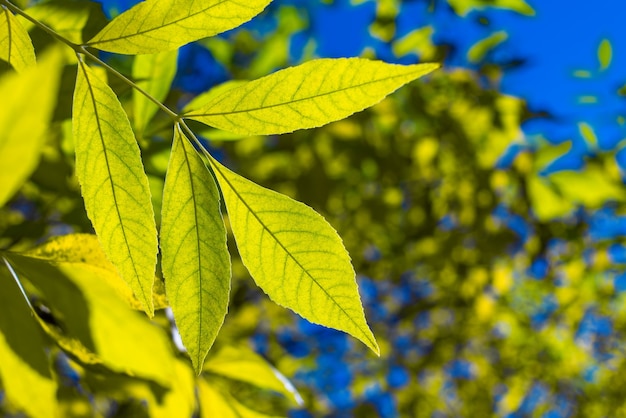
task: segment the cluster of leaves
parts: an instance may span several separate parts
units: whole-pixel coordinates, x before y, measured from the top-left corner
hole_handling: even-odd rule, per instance
[[[3,214],[2,289],[3,299],[0,346],[3,360],[0,371],[8,411],[14,408],[33,416],[46,416],[56,409],[86,407],[85,402],[57,402],[60,378],[77,369],[90,392],[128,401],[126,408],[141,408],[141,399],[147,401],[151,415],[188,416],[195,410],[194,387],[200,391],[200,411],[206,416],[254,414],[216,388],[219,379],[194,379],[184,361],[176,357],[164,332],[132,309],[140,309],[157,322],[166,318],[154,312],[169,307],[196,374],[212,373],[279,392],[287,392],[253,354],[226,348],[205,364],[204,360],[222,326],[228,307],[232,267],[220,197],[224,200],[239,255],[254,281],[277,303],[311,321],[350,333],[378,354],[378,345],[366,322],[350,258],[335,230],[310,207],[260,186],[229,170],[210,154],[189,126],[194,121],[241,136],[279,134],[322,126],[374,105],[399,87],[436,69],[435,63],[403,66],[361,59],[316,60],[251,81],[231,81],[198,96],[178,112],[165,105],[176,70],[176,48],[239,26],[261,12],[270,1],[262,0],[242,4],[232,1],[197,2],[152,0],[141,3],[102,26],[103,18],[94,4],[53,1],[27,8],[2,0],[0,57],[9,64],[0,81],[0,93],[8,99],[0,124],[2,137],[0,158]],[[66,226],[80,225],[79,231],[95,230],[95,235],[72,234],[31,249],[20,218],[29,211],[20,207],[20,199],[39,201]],[[135,55],[128,77],[101,59],[95,51]],[[163,137],[173,137],[166,170],[151,184],[148,161],[164,155],[152,151],[170,147]],[[24,187],[26,179],[46,176],[57,167],[62,178],[42,179]],[[70,174],[76,174],[88,220],[76,202],[77,187]],[[60,377],[49,372],[52,359],[57,360]],[[152,195],[157,195],[158,231]],[[255,374],[254,367],[263,368],[265,374]],[[64,367],[70,358],[74,366]]]

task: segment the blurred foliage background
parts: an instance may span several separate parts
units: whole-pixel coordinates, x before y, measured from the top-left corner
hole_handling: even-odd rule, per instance
[[[624,55],[619,55],[619,40],[612,37],[616,11],[583,5],[557,6],[519,0],[437,0],[319,1],[275,0],[264,14],[242,28],[180,49],[179,69],[167,104],[180,108],[199,92],[228,79],[250,79],[314,57],[366,56],[392,62],[443,61],[445,67],[422,82],[412,83],[370,110],[322,128],[274,137],[240,138],[197,126],[212,153],[244,176],[313,206],[337,229],[352,257],[368,320],[382,348],[378,359],[344,334],[310,324],[272,303],[255,287],[240,261],[235,261],[231,309],[215,346],[251,346],[290,380],[304,400],[298,408],[233,382],[226,389],[244,404],[297,417],[446,417],[450,416],[571,417],[625,416],[626,250],[626,228],[624,176]],[[58,106],[57,125],[37,171],[18,196],[0,214],[0,246],[23,249],[59,234],[91,231],[74,178],[67,106]],[[141,145],[153,188],[154,204],[158,205],[169,152],[169,134],[157,120]],[[142,394],[127,388],[125,396],[100,388],[106,396],[127,400],[111,416],[136,416]],[[105,11],[111,16],[132,5],[126,1],[105,1]],[[129,73],[130,59],[107,55],[108,61]],[[75,393],[77,382],[68,382],[68,397],[89,397]],[[581,17],[588,19],[588,32],[576,26]],[[130,95],[118,85],[121,99]]]

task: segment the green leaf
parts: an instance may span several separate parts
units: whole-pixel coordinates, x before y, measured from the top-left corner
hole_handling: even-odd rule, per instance
[[[199,375],[205,358],[221,327],[228,308],[231,272],[230,257],[226,243],[226,230],[221,216],[219,193],[213,177],[193,147],[185,137],[177,124],[164,188],[161,231],[162,267],[168,297],[183,342],[191,358],[195,370]]]
[[[612,46],[610,41],[606,39],[603,39],[600,44],[598,48],[598,58],[600,65],[600,70],[605,70],[610,66],[612,59]]]
[[[16,281],[4,264],[4,260],[0,258],[0,360],[0,377],[7,402],[34,418],[55,416],[57,408],[56,394],[57,386],[51,375],[49,362],[45,350],[43,335]]]
[[[178,0],[146,0],[115,18],[100,32],[88,42],[89,46],[111,52],[126,54],[140,54],[153,53],[175,49],[190,42],[215,35],[239,26],[248,21],[265,9],[271,0],[249,0],[242,2],[231,0],[208,0],[200,1]]]
[[[10,64],[16,71],[20,72],[29,67],[34,65],[36,61],[34,49],[30,38],[26,30],[9,10],[0,6],[0,40],[0,58]]]
[[[214,160],[210,160],[226,204],[230,222],[242,260],[255,281],[277,304],[287,307],[312,322],[343,331],[357,338],[379,355],[379,349],[375,339],[366,322],[358,291],[353,268],[348,254],[335,230],[317,213],[309,207],[286,196],[264,188],[234,173]]]
[[[128,284],[124,281],[113,264],[107,259],[96,236],[91,234],[69,234],[54,238],[39,246],[25,253],[30,256],[57,262],[82,263],[105,270],[99,277],[115,290],[119,297],[126,301],[131,308],[141,310],[143,305],[134,295]],[[169,306],[164,293],[153,292],[153,301],[155,309],[164,309]]]
[[[405,84],[431,72],[440,66],[436,64],[423,64],[404,66],[357,58],[347,59],[322,59],[310,61],[304,64],[282,70],[262,78],[228,90],[199,108],[188,110],[185,116],[211,126],[232,132],[253,135],[278,134],[291,132],[300,129],[318,127],[347,117],[379,102],[386,96]]]
[[[158,248],[155,223],[148,182],[141,160],[140,153],[127,117],[115,94],[105,82],[101,81],[85,63],[79,62],[73,106],[73,132],[76,156],[76,170],[87,212],[106,255],[132,289],[149,316],[153,316],[152,292]]]
[[[599,167],[595,166],[590,166],[581,171],[562,171],[551,174],[548,178],[559,190],[565,197],[576,203],[580,203],[589,208],[598,208],[607,202],[612,201],[617,201],[622,202],[626,200],[626,192],[623,186],[609,177],[606,171]]]
[[[596,150],[598,147],[598,140],[594,130],[590,125],[584,122],[579,122],[578,125],[579,131],[581,135],[587,144],[590,149]]]
[[[200,407],[200,417],[203,418],[272,418],[272,416],[253,410],[243,405],[234,398],[224,391],[217,388],[207,382],[203,379],[198,379],[198,395]]]
[[[251,350],[241,347],[226,346],[219,351],[216,355],[211,357],[205,364],[204,371],[251,384],[262,389],[267,389],[282,394],[298,403],[302,402],[301,396],[285,377],[283,376],[262,357]]]
[[[448,0],[449,5],[453,8],[455,12],[461,16],[465,16],[473,10],[482,10],[491,7],[511,10],[524,15],[531,16],[535,15],[535,10],[527,3],[523,0]]]
[[[468,50],[467,55],[468,60],[473,63],[478,63],[483,60],[488,53],[496,47],[503,42],[508,39],[508,35],[506,31],[498,31],[485,38],[478,41]]]
[[[43,56],[39,64],[28,69],[19,74],[8,74],[0,79],[0,96],[2,100],[2,110],[0,114],[0,185],[0,206],[4,205],[17,191],[37,167],[42,149],[44,145],[54,107],[63,63],[60,49],[54,48]]]
[[[157,100],[162,101],[166,98],[177,70],[177,63],[178,51],[174,50],[155,54],[137,56],[133,63],[132,74],[135,81],[138,86]],[[133,120],[135,129],[138,134],[142,133],[152,118],[158,110],[158,106],[147,98],[147,97],[134,88],[133,93]]]
[[[34,290],[56,320],[64,336],[82,344],[78,349],[93,353],[102,364],[112,370],[155,381],[165,387],[170,387],[173,372],[173,354],[167,334],[161,329],[155,326],[142,314],[128,307],[127,303],[119,297],[117,293],[102,277],[108,271],[81,263],[55,262],[14,254],[6,256],[15,269],[20,280]]]
[[[90,38],[98,31],[108,23],[100,5],[94,2],[88,1],[81,2],[70,0],[54,0],[36,4],[27,10],[28,15],[52,28],[56,32],[70,41],[81,45],[85,40]],[[36,26],[31,21],[21,18],[25,27],[28,31]]]
[[[540,221],[545,222],[568,215],[575,209],[575,204],[555,191],[548,183],[545,179],[535,174],[527,175],[528,188],[528,192],[533,211],[535,215]]]

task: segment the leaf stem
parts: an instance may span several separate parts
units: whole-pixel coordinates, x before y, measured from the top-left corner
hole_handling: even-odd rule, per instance
[[[161,102],[148,93],[131,80],[112,67],[94,54],[89,51],[85,45],[79,45],[72,42],[58,33],[53,29],[36,19],[30,16],[17,6],[13,4],[8,0],[0,0],[1,4],[11,11],[23,17],[44,31],[57,40],[71,48],[78,54],[83,54],[93,61],[98,63],[119,79],[130,87],[136,90],[159,107],[164,112],[167,114],[176,122],[180,120],[181,116],[166,106]]]

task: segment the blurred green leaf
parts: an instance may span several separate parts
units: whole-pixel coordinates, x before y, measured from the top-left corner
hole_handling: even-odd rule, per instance
[[[610,66],[612,59],[612,47],[611,42],[607,39],[603,39],[599,45],[597,53],[600,66],[600,70],[605,70]]]
[[[35,64],[35,52],[30,37],[25,29],[11,12],[3,6],[0,10],[0,59],[5,61],[11,65],[18,73]]]

